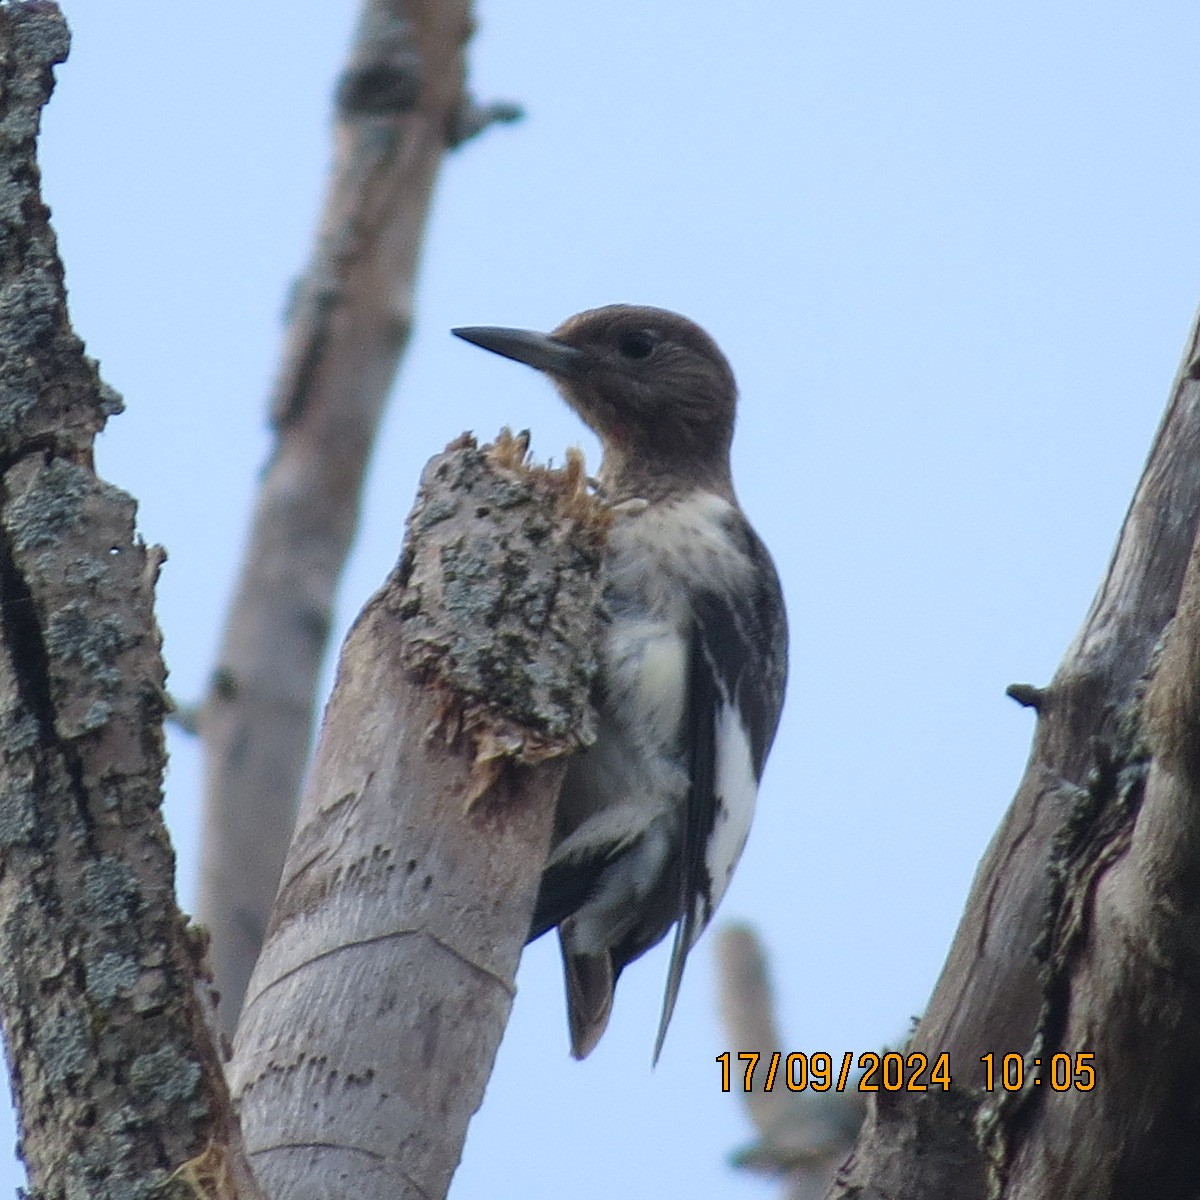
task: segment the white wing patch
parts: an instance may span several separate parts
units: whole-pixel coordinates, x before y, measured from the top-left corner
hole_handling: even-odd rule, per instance
[[[714,786],[716,807],[714,825],[705,849],[705,863],[711,882],[711,891],[706,904],[704,895],[696,897],[697,905],[704,911],[698,912],[692,945],[708,923],[726,890],[748,837],[755,809],[758,784],[754,773],[750,741],[736,706],[723,701],[718,707],[715,725],[715,775]]]

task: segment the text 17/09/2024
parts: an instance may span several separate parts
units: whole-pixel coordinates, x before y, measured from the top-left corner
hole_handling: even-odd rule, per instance
[[[839,1057],[826,1052],[761,1053],[724,1051],[714,1059],[721,1066],[721,1090],[727,1092],[741,1084],[740,1091],[772,1091],[777,1087],[795,1092],[806,1091],[915,1092],[951,1089],[954,1079],[948,1052],[931,1058],[922,1052],[845,1052]],[[987,1091],[1019,1091],[1028,1086],[1045,1086],[1055,1091],[1091,1091],[1097,1083],[1093,1052],[1059,1053],[1042,1058],[1028,1058],[1018,1053],[982,1055],[969,1086]]]

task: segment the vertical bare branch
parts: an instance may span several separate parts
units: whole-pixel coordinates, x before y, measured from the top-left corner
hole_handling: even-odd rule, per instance
[[[768,975],[766,952],[754,930],[747,925],[727,925],[718,931],[715,947],[720,1012],[728,1044],[733,1054],[756,1052],[768,1055],[784,1046],[774,1015],[774,1000]],[[779,1097],[784,1094],[785,1089],[770,1092],[758,1088],[749,1092],[742,1090],[750,1117],[760,1136],[768,1136],[775,1123]]]
[[[735,1154],[735,1165],[757,1172],[785,1177],[788,1200],[818,1200],[827,1190],[835,1172],[853,1144],[865,1112],[863,1097],[852,1085],[846,1090],[790,1090],[787,1048],[776,1023],[765,949],[750,926],[734,925],[720,929],[716,950],[721,1015],[730,1056],[730,1088],[742,1094],[759,1140]],[[760,1054],[751,1074],[751,1090],[746,1090],[745,1060],[739,1054]],[[795,1086],[809,1077],[798,1072],[791,1077]]]
[[[398,567],[360,616],[347,639],[265,944],[239,1024],[231,1073],[256,1171],[275,1200],[299,1196],[442,1197],[458,1162],[468,1120],[478,1106],[510,1008],[515,971],[529,926],[567,753],[591,737],[590,693],[598,662],[599,565],[607,521],[583,491],[580,460],[560,473],[523,467],[524,443],[504,436],[496,448],[481,450],[465,437],[427,467]]]
[[[412,293],[422,232],[437,171],[449,139],[459,138],[464,110],[462,46],[470,30],[469,0],[366,0],[351,58],[337,91],[334,168],[313,257],[295,292],[272,409],[277,439],[259,491],[244,559],[201,722],[206,754],[206,790],[199,915],[212,931],[223,1026],[232,1030],[278,881],[310,742],[318,672],[326,649],[334,593],[355,529],[365,464],[411,323]]]
[[[1152,689],[1151,722],[1147,727],[1140,694],[1154,667],[1154,650],[1177,606],[1200,515],[1200,382],[1196,381],[1200,326],[1193,329],[1173,394],[1125,522],[1105,581],[1049,688],[1015,687],[1009,692],[1038,711],[1038,728],[1026,776],[977,873],[962,922],[913,1047],[931,1056],[949,1054],[955,1084],[949,1094],[878,1096],[855,1154],[833,1195],[916,1197],[1180,1195],[1183,1178],[1195,1179],[1194,1089],[1186,1069],[1200,1044],[1200,978],[1195,969],[1197,842],[1200,812],[1189,777],[1197,731],[1192,718],[1196,681],[1190,615],[1183,617]],[[1025,1089],[1011,1096],[998,1084],[986,1094],[982,1054],[1022,1056]],[[1079,1054],[1092,1054],[1098,1086],[1084,1092]],[[1073,1083],[1060,1093],[1050,1082],[1056,1056]]]
[[[92,439],[120,405],[70,328],[56,244],[40,194],[35,145],[41,110],[52,88],[52,66],[67,57],[68,30],[55,4],[31,0],[0,6],[0,987],[5,1037],[19,1110],[21,1151],[38,1197],[147,1196],[163,1186],[172,1168],[190,1170],[195,1194],[254,1194],[237,1149],[237,1129],[197,983],[200,952],[174,902],[174,860],[160,816],[164,668],[151,604],[162,551],[144,546],[134,528],[135,501],[93,473]]]
[[[1054,835],[1096,763],[1092,738],[1110,739],[1148,664],[1151,651],[1175,609],[1200,508],[1200,473],[1194,468],[1200,429],[1200,386],[1188,370],[1200,349],[1200,325],[1192,330],[1172,397],[1122,529],[1110,567],[1082,627],[1048,689],[1020,694],[1038,710],[1039,722],[1030,764],[1011,809],[981,863],[964,919],[917,1037],[923,1046],[957,1051],[964,1060],[992,1050],[1004,1053],[1029,1042],[1040,1006],[1039,965],[1033,949],[1049,901],[1050,875],[1048,869]]]
[[[1111,812],[1099,812],[1068,857],[1067,910],[1056,926],[1049,959],[1052,976],[1070,979],[1048,1006],[1037,1054],[1054,1071],[1051,1051],[1060,1055],[1061,1070],[1077,1073],[1083,1054],[1099,1081],[1094,1089],[1030,1088],[999,1113],[997,1156],[1012,1197],[1126,1195],[1194,1195],[1200,1171],[1200,1145],[1194,1135],[1200,1115],[1194,1076],[1200,1048],[1200,756],[1200,542],[1193,546],[1179,604],[1140,714],[1141,737],[1108,769]],[[1097,1180],[1096,1163],[1106,1167]]]

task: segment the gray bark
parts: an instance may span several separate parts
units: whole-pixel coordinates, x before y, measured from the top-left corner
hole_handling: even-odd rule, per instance
[[[278,882],[311,741],[318,675],[327,647],[335,589],[355,532],[366,461],[410,328],[418,254],[436,175],[448,143],[462,138],[464,114],[470,110],[463,91],[463,44],[471,31],[469,0],[365,0],[356,40],[337,92],[334,166],[312,259],[294,292],[271,409],[276,441],[261,482],[239,577],[199,726],[205,748],[206,780],[198,917],[211,931],[223,1029],[232,1032]]]
[[[95,475],[92,439],[121,405],[70,328],[56,244],[40,194],[35,152],[40,113],[53,85],[52,65],[65,60],[70,36],[55,4],[32,0],[0,6],[0,1005],[19,1121],[21,1154],[37,1197],[257,1194],[247,1176],[236,1124],[209,1024],[213,1009],[200,967],[203,949],[174,902],[174,859],[160,815],[165,674],[152,605],[162,550],[144,545],[134,529],[135,501]]]
[[[1200,942],[1200,791],[1197,787],[1197,571],[1193,546],[1200,513],[1200,389],[1195,370],[1200,335],[1194,328],[1173,393],[1108,571],[1085,622],[1048,688],[1011,688],[1014,697],[1038,710],[1038,725],[1027,773],[977,872],[963,918],[933,997],[910,1045],[930,1056],[949,1054],[954,1083],[949,1092],[880,1094],[833,1196],[878,1197],[1168,1197],[1197,1195],[1200,1168],[1195,1071],[1200,1061]],[[1020,1093],[984,1092],[982,1055],[1022,1055],[1025,1086]],[[1056,1090],[1048,1084],[1053,1054],[1067,1055],[1072,1068],[1089,1052],[1096,1072],[1096,1088]]]
[[[427,467],[400,561],[384,586],[368,603],[346,640],[264,949],[253,975],[238,1030],[231,1073],[252,1160],[272,1200],[327,1196],[441,1198],[459,1159],[468,1121],[480,1102],[511,1004],[514,976],[531,917],[567,753],[592,738],[591,690],[597,667],[599,568],[607,518],[583,490],[582,463],[575,457],[563,473],[523,467],[524,443],[504,435],[496,448],[479,449],[464,437]]]

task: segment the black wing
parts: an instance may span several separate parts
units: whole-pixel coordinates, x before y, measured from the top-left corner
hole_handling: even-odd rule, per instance
[[[756,782],[761,776],[781,712],[787,669],[787,637],[786,616],[777,574],[766,548],[740,513],[731,513],[727,529],[745,555],[751,570],[730,590],[707,589],[696,594],[689,658],[688,702],[685,729],[690,786],[686,808],[680,862],[680,906],[654,1057],[657,1062],[676,1002],[688,952],[711,917],[714,905],[713,884],[706,855],[722,799],[715,792],[719,769],[718,733],[731,705],[747,739]]]

